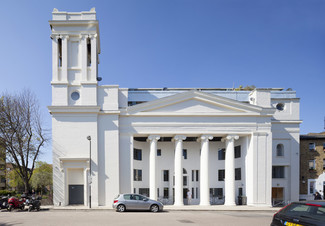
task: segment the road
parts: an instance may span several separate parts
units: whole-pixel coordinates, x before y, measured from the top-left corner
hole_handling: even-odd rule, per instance
[[[274,213],[270,212],[252,211],[166,211],[158,213],[144,212],[134,212],[118,213],[112,210],[49,210],[43,210],[39,212],[16,211],[12,212],[2,211],[0,213],[0,226],[25,225],[70,225],[108,225],[121,226],[125,225],[140,226],[144,226],[148,225],[153,226],[177,226],[218,225],[235,226],[256,225],[260,226],[269,225]]]

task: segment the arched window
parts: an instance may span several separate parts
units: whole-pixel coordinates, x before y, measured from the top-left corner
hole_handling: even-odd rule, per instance
[[[278,144],[276,150],[276,156],[284,156],[284,148],[283,144]]]

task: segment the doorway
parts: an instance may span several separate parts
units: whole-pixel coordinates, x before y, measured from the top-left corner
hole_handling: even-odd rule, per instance
[[[69,205],[78,204],[84,204],[84,185],[69,185]]]
[[[274,206],[284,201],[284,188],[282,187],[272,187],[272,202],[273,206]]]

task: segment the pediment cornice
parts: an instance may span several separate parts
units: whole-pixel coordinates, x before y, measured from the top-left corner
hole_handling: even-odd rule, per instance
[[[208,93],[194,90],[182,93],[139,104],[126,108],[126,110],[121,112],[122,115],[143,116],[190,116],[234,116],[238,115],[243,116],[268,116],[273,115],[275,110],[272,108],[265,108],[258,106],[215,95]],[[198,103],[202,103],[212,108],[212,110],[207,112],[188,112],[184,111],[180,112],[175,111],[166,111],[167,108],[171,106],[176,106],[187,101],[194,101]],[[225,110],[223,111],[213,111],[213,107]]]

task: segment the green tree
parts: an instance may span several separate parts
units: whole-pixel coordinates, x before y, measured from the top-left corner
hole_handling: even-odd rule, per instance
[[[36,161],[36,166],[35,168],[31,179],[31,183],[32,187],[38,190],[41,190],[41,194],[45,187],[46,187],[50,189],[50,191],[53,184],[53,173],[52,175],[53,170],[52,165],[45,163],[47,162],[38,161],[37,163]]]
[[[6,153],[7,162],[11,162],[14,166],[13,170],[20,176],[24,184],[24,188],[25,192],[29,192],[30,188],[30,180],[35,166],[35,162],[42,148],[45,144],[47,140],[46,134],[42,124],[38,102],[33,94],[29,90],[25,90],[17,94],[13,95],[4,92],[0,98],[0,145],[5,149]]]
[[[15,170],[11,170],[7,175],[7,179],[9,187],[10,187],[17,191],[17,190],[19,191],[22,187],[23,189],[24,185],[23,181],[19,175]]]

